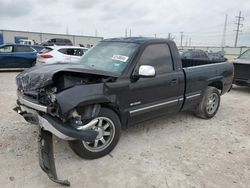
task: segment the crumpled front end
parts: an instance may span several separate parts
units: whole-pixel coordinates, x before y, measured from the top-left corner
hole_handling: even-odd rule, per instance
[[[60,72],[58,68],[55,68],[54,71],[44,72],[36,68],[32,68],[31,70],[25,71],[20,74],[16,77],[17,89],[17,104],[14,110],[19,114],[23,116],[25,120],[33,124],[38,124],[40,128],[39,149],[39,162],[41,167],[52,181],[65,185],[69,185],[69,181],[64,181],[58,180],[54,163],[52,138],[52,134],[64,140],[82,140],[86,142],[94,142],[98,134],[95,130],[91,129],[97,120],[93,120],[95,116],[99,113],[100,107],[99,102],[107,102],[110,100],[104,96],[105,82],[113,81],[113,77],[102,75],[98,75],[87,73],[80,73],[76,71],[66,71]],[[42,69],[47,69],[43,67]]]

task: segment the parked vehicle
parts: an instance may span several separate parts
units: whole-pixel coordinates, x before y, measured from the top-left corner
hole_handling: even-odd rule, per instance
[[[202,50],[196,50],[190,49],[188,50],[179,50],[179,53],[181,57],[183,65],[183,67],[187,67],[195,65],[201,65],[214,63],[218,63],[226,61],[226,59],[224,58],[219,58],[214,55],[216,54],[212,54],[210,51],[211,55],[209,57],[209,53],[206,52]]]
[[[84,54],[84,53],[89,49],[77,46],[49,46],[51,47],[46,47],[37,54],[37,57],[36,64],[46,64],[59,63],[57,62],[63,63],[67,62],[68,63],[77,63]]]
[[[16,44],[8,44],[4,45],[1,45],[0,48],[0,68],[28,68],[34,65],[36,61],[36,58],[37,50],[41,49],[41,47],[37,46],[24,45]]]
[[[202,50],[196,50],[190,49],[188,50],[183,50],[181,53],[181,58],[184,59],[200,60],[203,60],[208,61],[209,59],[209,58],[206,52]]]
[[[19,42],[20,44],[27,45],[36,45],[35,41],[30,39],[20,39]]]
[[[207,53],[208,55],[209,60],[213,61],[217,61],[222,62],[227,61],[227,58],[224,57],[224,55],[218,52],[209,52]]]
[[[40,44],[43,46],[51,46],[55,45],[60,46],[71,46],[74,44],[70,41],[72,40],[61,38],[53,38],[49,40]]]
[[[121,132],[121,128],[149,119],[163,115],[176,113],[185,110],[191,110],[200,118],[209,119],[215,116],[220,106],[220,96],[229,91],[231,87],[233,74],[233,63],[213,63],[197,66],[193,63],[190,67],[182,68],[182,62],[174,42],[166,39],[134,38],[105,39],[85,54],[78,64],[53,64],[32,68],[18,75],[16,79],[18,91],[18,101],[15,110],[29,122],[39,124],[41,128],[39,154],[40,152],[40,165],[53,181],[58,182],[55,171],[52,145],[52,134],[62,139],[68,140],[73,151],[82,158],[95,159],[103,156],[111,152],[118,142]],[[70,182],[60,181],[58,183],[67,184]]]
[[[233,83],[240,86],[246,86],[250,87],[250,48],[243,53],[235,60],[233,61],[235,72],[234,79]]]

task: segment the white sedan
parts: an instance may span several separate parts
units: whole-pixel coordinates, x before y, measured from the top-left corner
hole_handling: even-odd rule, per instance
[[[46,47],[37,54],[37,57],[36,64],[49,64],[61,62],[64,63],[77,63],[79,60],[84,54],[88,49],[83,47],[75,46],[50,46]]]

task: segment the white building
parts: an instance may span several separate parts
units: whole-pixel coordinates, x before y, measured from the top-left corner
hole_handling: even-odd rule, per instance
[[[98,42],[104,39],[101,37],[88,36],[74,35],[59,34],[49,33],[31,32],[25,31],[5,30],[0,30],[0,45],[6,43],[19,43],[19,40],[22,39],[28,39],[35,40],[36,43],[41,43],[53,38],[62,38],[69,39],[72,41],[73,45],[78,45],[80,44],[85,46],[83,47],[90,47],[94,45]]]

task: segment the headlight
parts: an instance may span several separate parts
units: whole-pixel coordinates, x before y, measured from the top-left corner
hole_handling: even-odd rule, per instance
[[[55,102],[56,100],[56,95],[53,93],[49,93],[48,96],[50,98],[51,102]]]

